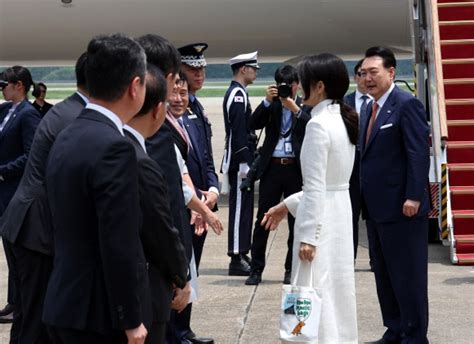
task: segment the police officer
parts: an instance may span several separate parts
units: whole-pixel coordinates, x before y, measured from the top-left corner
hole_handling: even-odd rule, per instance
[[[177,49],[181,55],[181,71],[186,77],[189,94],[189,105],[187,110],[183,117],[183,121],[194,148],[190,152],[191,158],[187,160],[186,164],[190,175],[196,190],[197,195],[204,196],[206,205],[211,209],[217,210],[217,203],[219,195],[219,188],[218,179],[214,165],[211,140],[212,136],[211,123],[206,115],[203,107],[195,95],[203,86],[206,74],[205,72],[207,64],[203,54],[208,46],[206,43],[193,43]],[[193,246],[197,268],[199,266],[207,231],[200,235],[193,235]]]
[[[290,65],[283,65],[276,70],[275,75],[276,85],[269,85],[266,91],[266,97],[251,116],[249,124],[251,129],[265,129],[265,140],[260,150],[260,160],[256,170],[256,177],[261,179],[259,187],[259,203],[251,250],[251,274],[244,284],[251,285],[258,285],[261,281],[261,277],[265,264],[265,253],[269,232],[260,225],[265,212],[270,208],[280,202],[282,196],[287,197],[302,190],[302,178],[299,157],[307,123],[311,118],[310,113],[301,108],[301,98],[296,96],[298,85],[298,77],[296,69]],[[285,270],[284,283],[289,284],[291,275],[294,217],[288,215],[289,233],[287,242],[288,248],[285,263]]]
[[[254,157],[256,138],[255,134],[249,127],[250,116],[252,112],[246,88],[250,84],[256,79],[259,66],[257,62],[257,51],[251,53],[243,54],[234,57],[229,60],[233,73],[233,79],[224,97],[223,106],[226,135],[226,144],[221,172],[224,173],[223,190],[228,182],[229,190],[229,210],[228,255],[232,258],[229,267],[229,275],[246,276],[250,274],[249,258],[247,254],[250,249],[252,221],[253,215],[253,193],[247,192],[242,193],[239,187],[246,176]]]

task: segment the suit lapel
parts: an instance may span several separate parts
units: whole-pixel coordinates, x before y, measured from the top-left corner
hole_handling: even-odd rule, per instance
[[[17,116],[17,115],[26,105],[27,100],[25,99],[20,103],[11,115],[11,116],[5,125],[1,133],[2,136],[8,131],[12,124],[15,120]],[[11,108],[10,106],[7,111],[7,113]],[[6,117],[3,117],[2,122],[3,120]]]
[[[381,109],[376,119],[371,132],[371,135],[367,144],[367,149],[371,145],[381,126],[384,125],[391,116],[396,103],[394,93],[397,91],[394,89],[389,96],[387,100]],[[366,116],[369,118],[371,116]]]

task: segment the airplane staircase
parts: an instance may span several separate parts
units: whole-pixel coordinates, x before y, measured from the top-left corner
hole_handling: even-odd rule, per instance
[[[455,255],[453,261],[460,265],[469,265],[474,264],[474,1],[451,0],[437,0],[439,34],[442,68],[442,83],[444,87],[444,100],[446,112],[447,131],[446,146],[447,193],[449,198],[451,231],[451,237],[454,241]]]

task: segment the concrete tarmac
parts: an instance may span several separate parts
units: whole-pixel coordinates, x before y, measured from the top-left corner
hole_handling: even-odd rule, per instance
[[[192,328],[198,335],[214,337],[216,344],[270,344],[279,343],[278,335],[282,282],[284,271],[283,265],[286,253],[287,227],[286,223],[282,223],[277,231],[270,233],[267,249],[267,264],[263,276],[263,282],[258,286],[244,286],[245,277],[228,276],[227,232],[217,237],[213,232],[208,234],[201,263],[199,282],[199,300],[193,304]],[[435,344],[446,344],[450,343],[463,344],[474,343],[474,267],[452,266],[449,257],[449,248],[438,244],[429,244],[429,302],[430,310],[429,341]],[[384,331],[375,288],[374,275],[369,271],[366,228],[364,222],[360,221],[360,240],[355,268],[359,337],[360,343],[379,339]],[[215,162],[218,170],[221,160],[225,133],[222,115],[222,98],[204,98],[202,102],[213,125],[213,141]],[[4,256],[0,252],[0,309],[6,300],[8,271]],[[226,197],[222,196],[219,205],[219,216],[227,231],[228,213],[228,205]],[[10,324],[0,324],[0,344],[9,343]],[[261,99],[250,99],[254,109]]]

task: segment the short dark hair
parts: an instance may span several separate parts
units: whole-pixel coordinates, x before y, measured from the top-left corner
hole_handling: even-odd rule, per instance
[[[143,105],[139,112],[138,112],[137,116],[145,115],[160,103],[166,101],[167,87],[166,80],[163,74],[160,69],[152,64],[148,64],[147,68],[146,81],[146,93]]]
[[[45,90],[47,90],[47,88],[46,84],[43,83],[43,82],[39,82],[35,85],[37,85],[37,87],[44,87]]]
[[[336,103],[340,104],[341,114],[347,132],[351,143],[356,144],[358,139],[358,116],[352,108],[345,104],[342,100],[348,89],[350,81],[345,63],[338,57],[332,54],[326,53],[306,57],[297,65],[298,73],[305,96],[305,101],[309,98],[311,93],[312,87],[320,81],[324,84],[327,98],[332,100]]]
[[[365,58],[377,56],[382,58],[383,60],[383,66],[387,69],[391,67],[396,68],[396,59],[394,54],[391,49],[384,47],[377,46],[366,49]]]
[[[170,73],[174,75],[178,73],[181,65],[181,56],[177,49],[166,39],[156,34],[148,34],[137,38],[138,43],[142,46],[145,51],[147,58],[147,62],[155,65],[162,71],[166,78]]]
[[[122,34],[114,34],[94,37],[88,44],[85,70],[86,82],[90,96],[96,98],[107,101],[114,101],[120,99],[135,77],[139,77],[143,83],[146,71],[146,59],[145,54],[141,46],[134,40]]]
[[[354,76],[357,75],[358,72],[361,67],[364,60],[365,59],[360,59],[356,64],[354,67]]]
[[[3,79],[10,83],[16,83],[19,81],[21,81],[24,87],[24,93],[25,95],[29,92],[30,88],[33,84],[33,80],[30,71],[25,67],[16,65],[12,67],[6,68],[3,72]]]
[[[281,65],[275,72],[274,78],[276,82],[276,83],[280,84],[283,83],[290,84],[294,82],[299,82],[299,80],[296,68],[290,65]]]
[[[76,63],[75,67],[76,85],[80,87],[87,88],[86,86],[86,82],[85,69],[87,58],[87,52],[83,52],[77,60]]]

